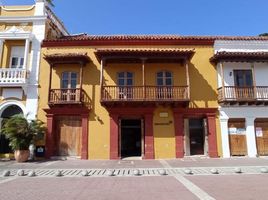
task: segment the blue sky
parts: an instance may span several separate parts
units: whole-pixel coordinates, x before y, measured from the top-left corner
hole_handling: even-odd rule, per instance
[[[64,23],[70,33],[80,33],[85,32],[91,34],[167,34],[192,35],[257,35],[264,32],[268,32],[268,0],[78,0],[74,1],[70,0],[54,0],[55,7],[53,9],[57,15]],[[32,4],[35,0],[0,0],[4,5],[16,4]]]

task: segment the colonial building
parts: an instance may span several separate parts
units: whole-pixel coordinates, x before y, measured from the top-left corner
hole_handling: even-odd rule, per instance
[[[0,127],[3,119],[8,118],[15,114],[24,114],[29,119],[35,119],[37,115],[39,97],[38,92],[39,73],[40,59],[41,43],[43,39],[60,37],[68,34],[63,25],[52,12],[43,0],[36,0],[35,5],[23,6],[0,6],[0,61],[1,65],[0,72]],[[0,135],[0,156],[4,156],[5,154],[10,152],[8,142],[3,135]]]
[[[214,53],[214,37],[154,36],[92,36],[84,34],[68,36],[57,39],[50,39],[43,42],[40,76],[44,78],[39,79],[39,106],[38,117],[42,120],[47,122],[48,130],[46,137],[46,157],[57,156],[77,156],[83,159],[117,159],[134,156],[146,159],[171,158],[179,158],[191,155],[206,155],[212,157],[217,157],[221,155],[221,140],[218,116],[217,85],[217,72],[210,60]]]
[[[223,153],[223,157],[238,156],[242,156],[246,155],[252,157],[264,155],[268,155],[268,81],[267,77],[268,73],[268,42],[267,38],[259,37],[250,37],[246,38],[240,37],[235,38],[229,38],[229,40],[216,40],[214,46],[215,54],[211,60],[217,65],[218,83],[218,96],[220,116],[221,136]]]

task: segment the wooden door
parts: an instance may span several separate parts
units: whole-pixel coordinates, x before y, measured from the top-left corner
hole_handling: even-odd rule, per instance
[[[242,156],[247,155],[246,135],[245,132],[240,134],[238,130],[246,130],[245,127],[245,121],[243,120],[235,121],[237,120],[231,121],[233,120],[229,120],[228,124],[229,130],[233,128],[237,130],[237,132],[235,133],[229,133],[229,134],[230,152],[232,156]]]
[[[256,121],[255,124],[255,129],[256,137],[257,147],[258,155],[268,155],[268,120],[266,121]]]
[[[82,133],[81,118],[72,116],[68,117],[61,117],[58,121],[58,129],[59,141],[58,145],[59,155],[62,156],[81,156],[81,147]]]

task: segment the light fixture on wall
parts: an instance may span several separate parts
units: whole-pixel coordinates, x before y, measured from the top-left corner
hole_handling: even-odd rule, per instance
[[[229,76],[232,76],[232,72],[233,71],[229,72]]]

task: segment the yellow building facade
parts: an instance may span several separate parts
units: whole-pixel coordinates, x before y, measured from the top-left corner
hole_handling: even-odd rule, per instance
[[[216,68],[208,61],[213,55],[213,38],[205,37],[161,36],[91,36],[84,34],[46,40],[43,43],[39,85],[39,95],[38,118],[47,122],[48,130],[46,138],[46,157],[57,156],[77,156],[83,159],[117,159],[134,156],[146,159],[179,158],[192,155],[206,155],[212,157],[221,156],[221,147],[219,121],[218,122],[217,81]]]

